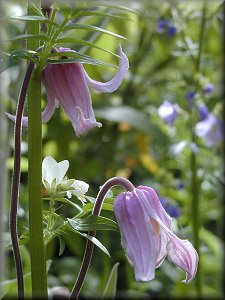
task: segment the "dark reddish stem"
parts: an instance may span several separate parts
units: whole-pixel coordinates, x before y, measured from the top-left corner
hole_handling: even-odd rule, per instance
[[[102,205],[106,194],[107,194],[108,190],[114,186],[120,186],[124,188],[125,190],[129,191],[133,191],[134,187],[129,180],[126,179],[121,177],[114,177],[105,182],[105,183],[102,187],[97,196],[95,204],[93,209],[92,214],[97,216],[100,214]],[[87,240],[85,251],[85,252],[80,270],[75,284],[71,293],[70,299],[77,299],[78,297],[86,276],[92,257],[94,246],[93,242],[91,240]],[[92,231],[88,233],[90,236],[95,237],[96,233],[95,231]]]
[[[17,215],[19,199],[20,174],[21,145],[21,134],[22,120],[24,108],[26,94],[29,83],[34,66],[34,62],[30,62],[27,68],[22,87],[20,93],[17,107],[15,123],[14,130],[14,167],[12,179],[11,195],[10,218],[10,229],[12,245],[13,252],[17,277],[18,289],[18,299],[24,299],[24,291],[23,270],[21,257],[19,247],[18,237],[17,222]]]

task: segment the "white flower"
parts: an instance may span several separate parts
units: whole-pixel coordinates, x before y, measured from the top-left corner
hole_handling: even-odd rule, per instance
[[[83,181],[78,180],[74,180],[74,182],[70,187],[70,188],[67,192],[67,197],[70,198],[74,195],[84,204],[84,202],[86,202],[85,196],[84,194],[88,191],[89,187],[89,185]]]
[[[42,181],[49,194],[50,195],[61,196],[66,194],[69,199],[74,195],[84,204],[86,201],[84,194],[88,191],[89,185],[83,181],[73,179],[69,179],[65,176],[67,171],[69,167],[69,163],[68,160],[64,160],[58,163],[50,156],[47,156],[42,163]]]
[[[69,163],[68,160],[64,160],[58,163],[50,156],[48,156],[43,160],[42,165],[42,181],[44,185],[49,192],[54,192],[59,184],[62,183],[62,182],[69,167]]]

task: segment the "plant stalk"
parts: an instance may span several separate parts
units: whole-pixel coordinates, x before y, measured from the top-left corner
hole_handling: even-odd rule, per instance
[[[191,184],[192,202],[191,206],[192,210],[192,228],[194,241],[194,245],[199,257],[198,271],[196,275],[195,280],[197,294],[199,299],[202,297],[202,285],[201,266],[200,243],[200,238],[199,233],[201,224],[200,223],[200,216],[199,211],[200,207],[199,188],[199,182],[197,174],[197,168],[198,170],[197,161],[197,154],[195,150],[196,140],[195,131],[194,133],[194,128],[196,121],[194,117],[194,113],[192,108],[191,113],[191,138],[194,149],[192,149],[190,160],[190,166],[192,174]],[[200,69],[201,63],[201,58],[205,26],[206,20],[206,16],[207,0],[204,0],[201,23],[199,41],[199,48],[198,55],[196,61],[195,71],[197,75]],[[198,86],[198,82],[196,85],[196,91]]]
[[[42,186],[42,142],[41,101],[41,68],[37,65],[33,73],[29,87],[28,96],[28,118],[29,122],[28,131],[28,182],[29,204],[29,223],[30,245],[31,270],[32,292],[33,298],[47,299],[47,286],[46,263],[45,249],[43,239],[43,217]],[[39,22],[28,22],[27,27],[27,34],[38,35],[39,33]],[[28,15],[36,15],[35,10],[33,10],[33,4],[40,8],[41,6],[41,1],[33,0],[34,1],[28,0]],[[35,40],[29,41],[28,39],[27,46],[28,50],[35,50],[39,48],[39,41]]]

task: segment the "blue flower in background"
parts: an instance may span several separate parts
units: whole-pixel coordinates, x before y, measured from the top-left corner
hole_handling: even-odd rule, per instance
[[[184,189],[185,185],[183,181],[181,181],[181,180],[177,182],[176,187],[179,191],[180,190]]]
[[[190,91],[186,93],[185,98],[190,101],[194,100],[195,94],[195,92],[194,91]]]
[[[211,83],[209,83],[205,85],[204,90],[205,93],[211,93],[214,89],[214,85]]]
[[[167,31],[168,36],[171,37],[175,35],[177,31],[177,28],[173,25],[169,27]]]
[[[178,206],[179,205],[172,205],[167,198],[163,197],[160,197],[160,201],[166,212],[173,218],[178,218],[180,214],[180,210]]]
[[[224,127],[223,129],[224,125],[223,122],[210,113],[209,113],[207,117],[203,120],[197,123],[195,127],[195,133],[196,135],[204,140],[207,146],[211,146],[215,144],[223,139]]]
[[[201,120],[205,120],[209,114],[209,112],[207,106],[204,104],[199,104],[198,106],[198,110],[199,116]]]
[[[167,100],[165,100],[160,106],[158,109],[158,113],[160,117],[163,121],[165,123],[171,126],[172,126],[174,122],[177,117],[177,108],[178,108],[177,104],[174,104]]]
[[[162,19],[158,21],[157,26],[157,32],[162,33],[166,30],[168,22],[166,19]]]

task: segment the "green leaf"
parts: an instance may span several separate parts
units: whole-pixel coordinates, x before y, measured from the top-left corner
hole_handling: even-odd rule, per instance
[[[14,37],[7,41],[13,41],[27,39],[36,39],[42,41],[49,41],[49,37],[48,37],[44,35],[37,35],[26,34],[22,35],[19,35]]]
[[[78,210],[80,212],[82,212],[83,211],[81,207],[78,205],[74,203],[66,198],[55,198],[54,201],[58,201],[59,202],[68,204],[72,206]],[[52,199],[48,198],[43,198],[43,200],[49,200],[49,201]]]
[[[111,51],[99,46],[95,45],[95,44],[81,39],[69,38],[61,38],[56,41],[57,44],[63,44],[70,43],[82,45],[90,47],[96,48],[98,49],[106,52],[112,54],[112,55],[117,57],[120,58],[120,56],[116,54]]]
[[[63,253],[65,249],[65,243],[64,239],[60,236],[59,237],[59,255],[60,257]]]
[[[82,217],[88,214],[88,213],[92,212],[94,205],[93,203],[88,203],[83,206],[83,210],[78,216],[78,217]],[[100,209],[108,211],[113,211],[113,208],[112,204],[107,203],[103,203],[102,208]]]
[[[111,4],[101,1],[103,2],[99,1],[95,3],[99,6],[104,6],[106,7],[115,9],[122,10],[136,14],[140,13],[139,12],[127,7],[119,5],[115,5],[110,3]],[[93,4],[94,6],[94,3]]]
[[[96,31],[94,32],[99,32],[113,36],[117,38],[118,38],[122,39],[127,40],[126,38],[120,35],[115,33],[102,28],[87,24],[74,23],[76,24],[71,24],[67,26],[65,26],[63,30],[65,31],[70,30],[78,29],[87,30]]]
[[[90,240],[91,241],[100,249],[106,254],[110,257],[110,255],[108,251],[104,245],[96,238],[92,236],[91,236],[88,234],[80,232],[76,230],[73,227],[72,228],[68,222],[67,226],[64,226],[64,232],[68,231],[67,230],[75,234],[78,234]]]
[[[119,106],[117,107],[108,107],[100,109],[95,109],[95,113],[97,117],[102,118],[109,121],[118,122],[123,122],[141,131],[142,132],[149,134],[149,135],[157,138],[161,137],[165,137],[161,131],[157,126],[152,123],[151,122],[149,116],[143,112],[128,106]]]
[[[82,219],[81,218],[71,219],[67,219],[69,223],[75,230],[82,231],[90,231],[105,230],[109,230],[118,231],[118,226],[116,222],[110,219],[100,216],[91,215],[86,218]]]
[[[18,58],[22,58],[33,61],[34,62],[38,62],[38,58],[37,60],[36,55],[37,55],[39,54],[35,51],[27,50],[19,50],[17,51],[18,50],[11,52],[10,55],[11,59]]]
[[[114,299],[116,295],[116,290],[118,269],[119,263],[116,263],[113,267],[112,269],[106,285],[105,290],[104,290],[102,299]]]
[[[107,13],[103,11],[79,11],[75,16],[79,17],[82,16],[93,16],[106,17],[119,19],[128,20],[132,20],[129,18],[124,16],[111,14],[109,13]]]
[[[49,56],[48,63],[54,64],[63,63],[73,63],[78,62],[84,64],[101,65],[109,67],[116,67],[117,69],[117,66],[97,60],[87,55],[79,53],[74,51],[75,52],[67,51],[69,52],[64,51],[66,52],[60,52],[50,53]],[[72,57],[72,59],[62,58],[63,57]],[[59,57],[62,59],[50,59],[52,58],[56,58]]]
[[[57,27],[59,27],[59,26],[56,22],[52,21],[45,17],[41,16],[37,16],[33,15],[35,16],[23,16],[11,17],[12,20],[28,21],[39,22],[45,22]]]

